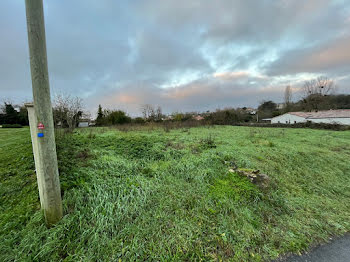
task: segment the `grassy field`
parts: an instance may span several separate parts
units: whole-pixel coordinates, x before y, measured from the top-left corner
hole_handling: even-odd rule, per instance
[[[350,231],[350,131],[342,132],[304,129],[258,128],[222,126],[171,130],[167,132],[161,129],[122,132],[115,129],[83,129],[72,135],[59,135],[57,139],[59,164],[65,215],[62,221],[53,228],[46,229],[40,210],[30,143],[29,129],[0,129],[0,261],[221,261],[261,261],[273,259],[291,252],[297,253],[307,249],[311,245],[327,240],[330,236],[337,235]],[[262,191],[245,178],[229,172],[230,166],[234,164],[241,168],[258,169],[270,176],[271,182],[270,189]]]

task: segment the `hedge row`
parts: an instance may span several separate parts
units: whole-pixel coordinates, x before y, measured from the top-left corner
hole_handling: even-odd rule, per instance
[[[350,130],[350,126],[343,125],[337,124],[319,123],[308,122],[304,123],[288,124],[283,124],[259,123],[238,123],[234,125],[241,126],[245,126],[262,127],[266,127],[295,128],[303,128],[322,129],[339,131],[343,131]]]
[[[5,128],[22,128],[22,125],[18,124],[4,124],[0,127]]]

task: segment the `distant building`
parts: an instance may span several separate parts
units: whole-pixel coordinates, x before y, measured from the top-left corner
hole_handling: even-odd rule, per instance
[[[198,121],[204,120],[204,117],[200,115],[197,115],[193,116],[193,120],[194,119]]]
[[[57,127],[62,127],[62,123],[63,122],[59,121],[54,125]]]
[[[253,108],[247,107],[249,108],[245,108],[245,111],[249,113],[251,115],[256,115],[257,111],[258,110]]]
[[[276,106],[277,109],[280,110],[285,108],[285,103],[277,103]]]
[[[174,119],[175,118],[171,115],[166,116],[162,117],[162,121],[169,121]]]
[[[289,124],[304,123],[310,121],[310,122],[319,123],[339,124],[344,125],[350,125],[350,109],[342,109],[340,110],[332,110],[313,112],[291,112],[275,117],[271,119],[271,123],[274,124],[280,123],[283,124]]]
[[[79,119],[79,122],[78,127],[89,127],[90,123],[91,120],[86,118],[81,118],[83,119]]]

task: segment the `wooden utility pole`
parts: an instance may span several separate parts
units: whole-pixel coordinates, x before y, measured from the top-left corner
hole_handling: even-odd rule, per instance
[[[33,94],[35,115],[37,126],[32,124],[30,126],[35,128],[35,132],[32,131],[32,134],[36,135],[36,141],[32,140],[34,152],[37,176],[42,208],[44,211],[46,222],[49,226],[54,224],[60,220],[63,214],[57,160],[52,109],[50,91],[47,61],[46,41],[43,8],[43,0],[26,0],[26,9],[28,37],[30,56],[30,62]]]

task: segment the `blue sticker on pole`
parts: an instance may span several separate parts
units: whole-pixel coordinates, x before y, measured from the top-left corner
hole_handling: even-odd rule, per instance
[[[44,137],[44,133],[38,133],[38,137]]]

